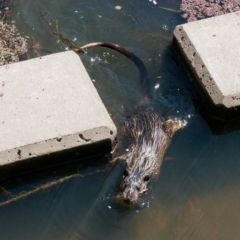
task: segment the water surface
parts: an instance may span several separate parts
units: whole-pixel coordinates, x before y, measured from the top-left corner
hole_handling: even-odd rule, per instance
[[[151,79],[153,100],[152,105],[165,115],[180,117],[187,120],[187,126],[176,134],[163,162],[159,179],[155,185],[154,190],[150,191],[139,208],[127,208],[115,204],[114,197],[117,193],[124,163],[114,166],[108,165],[108,157],[97,158],[92,161],[78,162],[62,167],[58,167],[6,181],[1,184],[0,200],[3,202],[21,193],[28,192],[32,193],[0,207],[0,228],[1,240],[52,239],[132,239],[167,239],[201,240],[216,239],[240,239],[240,230],[238,226],[240,215],[238,200],[240,196],[240,165],[239,161],[240,151],[238,141],[240,137],[239,130],[222,135],[213,135],[211,130],[195,107],[192,101],[196,94],[192,81],[172,50],[170,39],[175,25],[185,23],[179,13],[163,10],[158,6],[179,9],[180,0],[158,1],[157,5],[147,0],[118,1],[108,0],[92,0],[86,1],[68,0],[17,0],[13,11],[14,21],[21,32],[26,36],[34,36],[36,42],[41,40],[42,48],[53,53],[67,50],[69,46],[62,42],[58,38],[41,18],[39,13],[47,13],[45,16],[54,27],[56,18],[59,18],[59,28],[62,33],[79,45],[97,41],[115,42],[131,50],[142,59],[148,70]],[[85,55],[80,56],[101,97],[116,125],[120,127],[124,118],[134,110],[141,96],[137,69],[129,60],[117,53],[108,49],[90,49]],[[48,187],[42,189],[38,187],[56,182]],[[33,52],[29,52],[30,57],[36,57]],[[40,50],[41,55],[49,54]]]

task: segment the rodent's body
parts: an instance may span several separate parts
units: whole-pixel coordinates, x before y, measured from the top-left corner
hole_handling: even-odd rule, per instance
[[[127,165],[121,185],[121,192],[118,196],[119,198],[128,203],[136,203],[140,195],[146,191],[149,180],[158,176],[164,155],[171,142],[174,132],[183,127],[182,121],[172,119],[170,118],[165,120],[152,110],[144,111],[138,110],[129,117],[122,127],[122,134],[128,143],[129,141],[128,152],[125,156]]]
[[[117,198],[127,203],[133,204],[137,202],[139,198],[139,196],[147,190],[147,184],[151,178],[158,175],[163,158],[166,151],[171,142],[174,132],[183,127],[184,125],[182,121],[178,119],[164,119],[151,109],[145,109],[138,107],[136,111],[128,118],[126,120],[121,130],[121,133],[128,144],[128,153],[121,157],[126,161],[126,167],[121,185],[121,191]],[[123,54],[131,60],[132,60],[137,67],[140,73],[140,81],[143,98],[143,102],[150,100],[150,84],[147,71],[143,63],[136,55],[122,47],[112,43],[98,42],[87,44],[75,51],[78,51],[84,49],[99,46],[113,49]]]

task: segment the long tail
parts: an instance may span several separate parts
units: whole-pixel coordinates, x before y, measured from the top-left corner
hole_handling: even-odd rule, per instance
[[[132,61],[134,62],[138,69],[140,74],[140,81],[142,94],[144,98],[149,98],[150,96],[150,82],[147,70],[145,66],[141,60],[133,53],[124,48],[119,45],[113,43],[105,42],[97,42],[93,43],[87,44],[81,47],[81,49],[84,49],[91,48],[99,46],[102,47],[106,47],[114,50],[124,55]]]

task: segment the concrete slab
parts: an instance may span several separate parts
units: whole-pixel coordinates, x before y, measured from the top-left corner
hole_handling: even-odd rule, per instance
[[[240,23],[240,12],[236,12],[228,14],[185,24],[177,26],[174,31],[174,45],[181,52],[200,85],[207,93],[215,105],[220,105],[228,108],[232,108],[240,105]]]
[[[116,128],[102,102],[79,57],[73,51],[68,51],[5,66],[0,67],[0,131],[1,135],[0,142],[0,166],[7,165],[28,159],[84,145],[89,145],[93,143],[107,139],[114,140],[116,136]]]

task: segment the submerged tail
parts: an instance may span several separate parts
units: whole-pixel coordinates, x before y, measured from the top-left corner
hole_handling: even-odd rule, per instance
[[[150,92],[150,82],[147,70],[145,66],[141,60],[133,53],[124,48],[119,45],[113,43],[105,42],[97,42],[93,43],[87,44],[81,47],[81,49],[84,49],[91,48],[99,46],[102,47],[106,47],[114,50],[124,55],[132,61],[134,62],[138,69],[140,74],[140,77],[141,89],[143,97],[149,98]]]

